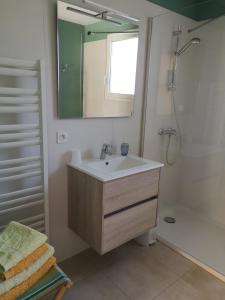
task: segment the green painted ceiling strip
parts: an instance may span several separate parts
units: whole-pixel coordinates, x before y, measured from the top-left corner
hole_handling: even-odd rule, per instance
[[[148,0],[148,1],[156,4],[166,8],[184,16],[188,17],[197,21],[201,21],[209,19],[219,17],[217,16],[225,15],[225,1],[223,0]]]

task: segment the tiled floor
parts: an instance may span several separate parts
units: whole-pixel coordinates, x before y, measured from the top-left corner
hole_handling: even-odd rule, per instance
[[[74,257],[65,261],[61,265],[62,269],[70,276],[74,283],[74,287],[69,290],[65,296],[65,300],[129,300],[127,299],[137,300],[225,300],[225,284],[162,244],[158,243],[150,247],[142,247],[133,242],[131,242],[101,257],[93,251],[89,249]]]
[[[225,229],[221,226],[211,223],[197,214],[193,210],[180,206],[175,206],[166,211],[160,210],[159,223],[157,234],[160,240],[167,242],[172,246],[189,255],[220,273],[225,275]],[[173,216],[176,220],[176,224],[168,224],[163,220],[165,216]]]

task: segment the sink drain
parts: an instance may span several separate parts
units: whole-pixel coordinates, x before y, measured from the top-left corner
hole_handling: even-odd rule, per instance
[[[172,217],[165,217],[164,220],[166,223],[170,223],[171,224],[176,223],[176,219]]]

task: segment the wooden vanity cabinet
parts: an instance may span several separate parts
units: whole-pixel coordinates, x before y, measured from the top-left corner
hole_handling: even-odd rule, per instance
[[[69,227],[99,253],[103,254],[142,234],[151,228],[155,227],[157,219],[158,195],[159,188],[160,168],[140,173],[109,181],[103,182],[70,166],[68,168],[68,199]]]

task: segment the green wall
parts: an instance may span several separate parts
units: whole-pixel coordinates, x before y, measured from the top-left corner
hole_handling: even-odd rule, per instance
[[[148,0],[148,1],[159,5],[171,10],[180,14],[191,18],[197,21],[201,21],[220,16],[225,14],[225,0],[170,0]]]
[[[75,118],[82,117],[83,113],[83,42],[84,26],[77,24],[61,20],[58,20],[58,44],[59,67],[59,98],[58,113],[60,118]],[[67,64],[68,68],[63,73],[63,66]]]

